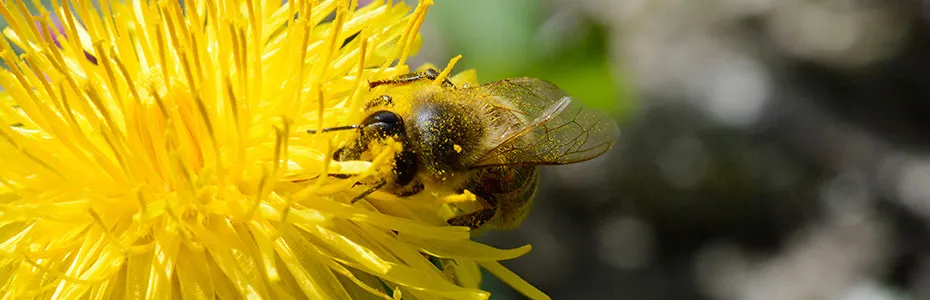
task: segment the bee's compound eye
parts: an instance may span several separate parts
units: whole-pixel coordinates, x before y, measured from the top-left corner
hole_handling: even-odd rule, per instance
[[[393,112],[381,110],[371,114],[362,123],[367,133],[370,130],[375,130],[376,133],[388,136],[400,135],[405,131],[402,118]]]
[[[403,151],[396,154],[394,164],[395,180],[395,184],[402,186],[406,185],[412,181],[416,175],[417,171],[417,161],[416,156],[410,151]]]

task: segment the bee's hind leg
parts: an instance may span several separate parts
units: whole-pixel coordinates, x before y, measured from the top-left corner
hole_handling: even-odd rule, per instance
[[[472,192],[477,196],[476,200],[483,204],[481,209],[473,212],[448,219],[447,223],[454,226],[466,226],[475,229],[483,225],[494,217],[498,207],[499,201],[496,196],[490,193],[486,192],[481,187],[471,187],[473,188]]]
[[[447,220],[447,223],[454,226],[465,226],[469,227],[473,229],[480,227],[488,221],[494,216],[494,209],[490,208],[486,208],[471,213],[455,217]]]

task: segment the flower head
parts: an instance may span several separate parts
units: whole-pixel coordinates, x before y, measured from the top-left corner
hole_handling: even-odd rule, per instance
[[[496,262],[527,253],[529,246],[504,251],[470,241],[467,228],[445,226],[440,208],[455,197],[422,201],[403,201],[380,192],[353,204],[350,200],[365,188],[354,186],[360,181],[381,175],[396,148],[387,147],[371,161],[333,162],[333,148],[348,137],[344,134],[308,134],[306,130],[343,125],[358,117],[362,101],[370,97],[366,81],[409,72],[405,58],[418,47],[418,29],[432,1],[423,1],[413,9],[401,3],[376,1],[358,8],[355,1],[183,1],[96,2],[63,0],[32,15],[21,1],[0,2],[0,15],[10,23],[0,44],[0,56],[9,68],[0,70],[0,236],[0,298],[235,298],[265,299],[430,298],[484,299],[490,294],[478,289],[481,266],[532,297],[546,297]],[[467,73],[453,80],[473,80],[473,74]],[[346,178],[327,176],[335,173],[355,174]]]

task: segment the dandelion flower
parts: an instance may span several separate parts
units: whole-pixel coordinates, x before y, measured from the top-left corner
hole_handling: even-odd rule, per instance
[[[370,201],[349,201],[363,187],[353,187],[360,179],[379,175],[394,149],[388,147],[372,162],[333,162],[330,154],[345,134],[307,134],[308,129],[342,125],[357,116],[362,99],[369,99],[367,80],[395,76],[410,71],[404,61],[418,47],[418,30],[432,1],[423,1],[415,7],[379,0],[360,7],[355,1],[146,1],[128,2],[61,0],[30,13],[21,0],[0,2],[0,14],[9,23],[0,42],[0,56],[9,68],[0,70],[0,262],[0,298],[181,299],[337,299],[360,298],[389,299],[486,299],[490,293],[479,289],[481,267],[534,298],[547,297],[497,263],[527,253],[529,246],[504,251],[471,241],[467,228],[446,226],[435,208],[443,199],[430,203],[411,203],[375,193]],[[349,178],[326,176],[337,171]]]

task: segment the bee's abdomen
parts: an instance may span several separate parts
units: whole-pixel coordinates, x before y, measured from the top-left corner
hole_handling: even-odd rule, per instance
[[[425,102],[414,107],[412,114],[412,123],[408,127],[411,143],[415,145],[416,151],[420,161],[431,173],[440,178],[453,175],[467,171],[470,161],[474,159],[475,153],[485,133],[481,119],[468,107],[453,103],[431,102]]]
[[[475,183],[470,187],[476,191],[476,195],[485,195],[488,204],[497,208],[492,225],[500,229],[509,229],[518,226],[529,212],[536,192],[539,179],[539,172],[537,167],[493,167],[483,169],[478,173]]]

